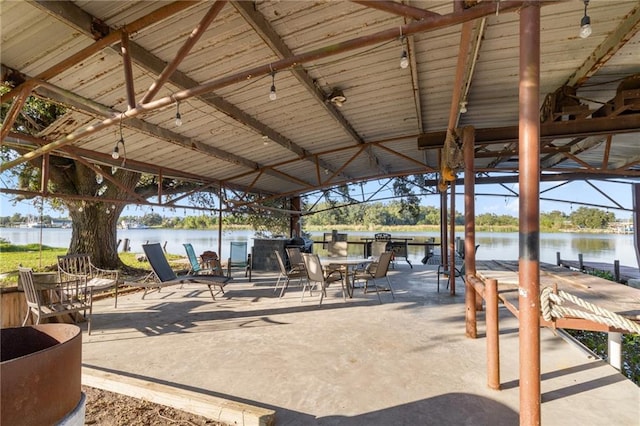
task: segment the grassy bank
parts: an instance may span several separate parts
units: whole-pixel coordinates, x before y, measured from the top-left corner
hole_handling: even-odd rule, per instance
[[[17,270],[18,266],[22,266],[31,268],[36,272],[53,272],[57,271],[57,256],[67,255],[67,249],[44,246],[38,244],[20,245],[15,245],[5,242],[0,242],[0,286],[7,286],[16,285],[17,281]],[[119,253],[120,260],[127,266],[133,268],[138,269],[142,266],[148,268],[148,264],[139,262],[136,258],[136,254],[132,253]],[[168,259],[179,258],[181,256],[168,255]]]

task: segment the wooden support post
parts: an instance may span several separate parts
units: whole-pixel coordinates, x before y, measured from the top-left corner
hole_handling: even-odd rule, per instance
[[[579,269],[580,271],[584,271],[583,254],[581,253],[578,254]]]
[[[464,180],[465,224],[464,250],[466,255],[464,260],[465,264],[465,296],[466,326],[466,336],[470,338],[477,338],[476,317],[477,305],[482,306],[482,299],[473,286],[469,283],[469,276],[475,276],[476,272],[475,245],[475,175],[474,171],[475,135],[475,131],[473,127],[468,126],[463,129]]]
[[[620,262],[619,260],[615,260],[614,263],[614,278],[617,283],[621,282],[620,269]]]
[[[561,266],[561,259],[560,252],[556,252],[556,264],[557,266]]]
[[[540,320],[540,204],[540,110],[540,2],[524,2],[520,11],[519,106],[519,183],[520,187],[519,208],[519,281],[518,289],[520,313],[519,344],[520,425],[541,425]]]
[[[485,283],[486,322],[487,358],[487,383],[490,388],[496,390],[500,390],[500,376],[499,353],[499,329],[498,306],[498,293],[497,289],[498,283],[496,279],[488,279]]]

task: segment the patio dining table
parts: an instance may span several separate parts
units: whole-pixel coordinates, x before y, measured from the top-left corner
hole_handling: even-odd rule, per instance
[[[350,298],[353,297],[353,285],[349,277],[350,269],[362,264],[367,264],[373,262],[373,258],[363,258],[341,257],[321,257],[320,260],[324,268],[332,268],[336,269],[338,268],[343,271],[343,279],[347,293]]]

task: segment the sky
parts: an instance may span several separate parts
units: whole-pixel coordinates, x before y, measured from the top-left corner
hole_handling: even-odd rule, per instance
[[[567,214],[581,207],[580,202],[612,207],[607,210],[614,213],[619,220],[630,220],[632,211],[625,211],[614,208],[614,204],[607,197],[612,199],[623,207],[630,210],[632,206],[632,187],[627,183],[617,183],[597,181],[590,181],[603,193],[599,192],[587,183],[581,181],[563,184],[558,182],[540,183],[541,198],[567,201],[561,202],[540,200],[540,209],[542,213],[559,210]],[[491,185],[477,185],[476,190],[476,215],[487,213],[518,216],[518,198],[509,196],[518,192],[518,184],[501,185]],[[11,195],[0,194],[0,216],[10,216],[17,212],[23,215],[38,215],[38,210],[33,201],[26,201],[14,205],[11,201]],[[196,216],[203,213],[197,210],[173,211],[156,207],[152,210],[151,206],[130,206],[123,211],[123,216],[141,216],[154,212],[163,216],[190,215]],[[464,208],[463,186],[457,186],[456,191],[456,210],[462,212]],[[425,206],[439,206],[439,195],[422,196],[421,204]],[[55,211],[45,208],[44,214],[54,217],[66,217],[65,213]],[[375,191],[379,185],[377,181],[372,181],[365,186],[365,193]]]

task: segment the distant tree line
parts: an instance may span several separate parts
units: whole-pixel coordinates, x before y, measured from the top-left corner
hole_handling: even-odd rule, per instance
[[[407,226],[420,225],[440,225],[440,209],[433,206],[420,206],[416,217],[415,212],[408,212],[399,201],[386,204],[376,203],[352,205],[336,208],[328,203],[316,205],[317,214],[304,216],[304,225],[312,227],[326,227],[334,225],[341,225],[359,227]],[[547,231],[555,231],[579,228],[590,229],[605,229],[616,220],[615,214],[595,208],[581,207],[569,214],[556,210],[540,214],[541,229]],[[122,216],[119,221],[136,222],[151,227],[158,227],[184,229],[204,229],[218,227],[218,219],[216,215],[204,214],[192,216],[164,217],[157,213],[148,213],[142,216]],[[475,217],[477,226],[481,228],[518,227],[518,218],[510,215],[498,215],[494,213],[483,213]],[[29,217],[17,213],[10,216],[0,217],[0,226],[14,226],[28,221]],[[249,226],[252,222],[246,217],[235,215],[223,216],[223,225]],[[454,224],[464,226],[464,214],[456,212]],[[53,219],[45,214],[42,219],[47,224]]]

